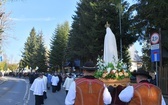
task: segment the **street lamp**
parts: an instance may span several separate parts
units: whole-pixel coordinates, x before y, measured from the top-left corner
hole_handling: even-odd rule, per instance
[[[117,8],[118,8],[119,16],[119,25],[120,39],[120,58],[122,59],[123,58],[122,51],[122,37],[121,24],[121,12],[122,14],[121,9],[121,1],[119,5],[118,6],[118,7],[114,4],[112,3],[109,5],[114,6]]]

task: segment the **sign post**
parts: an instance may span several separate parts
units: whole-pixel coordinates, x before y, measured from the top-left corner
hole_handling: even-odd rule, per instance
[[[156,66],[156,84],[158,87],[158,70],[157,57],[157,52],[155,52],[154,55],[154,59]]]
[[[151,61],[156,63],[156,84],[158,87],[158,66],[157,62],[160,61],[160,51],[159,40],[160,42],[159,34],[157,33],[153,33],[151,36],[150,41],[151,39]]]

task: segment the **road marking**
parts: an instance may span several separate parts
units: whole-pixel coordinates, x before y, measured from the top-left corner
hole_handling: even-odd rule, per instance
[[[26,90],[23,100],[24,100],[24,104],[22,105],[27,105],[30,97],[29,84],[28,80],[25,80],[26,86]]]

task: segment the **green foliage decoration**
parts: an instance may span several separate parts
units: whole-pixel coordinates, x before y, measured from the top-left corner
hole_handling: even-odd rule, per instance
[[[126,65],[121,61],[123,60],[118,61],[116,64],[116,65],[112,63],[108,63],[107,66],[100,56],[97,58],[97,65],[98,69],[95,73],[94,75],[96,78],[109,79],[121,80],[125,78],[130,78],[131,74],[130,70],[126,69],[125,68],[124,66]]]

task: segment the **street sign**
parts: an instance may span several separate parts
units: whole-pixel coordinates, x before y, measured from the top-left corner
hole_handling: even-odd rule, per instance
[[[159,49],[159,44],[153,44],[155,45],[151,45],[151,50]]]
[[[160,50],[158,49],[154,49],[156,50],[151,50],[151,61],[153,62],[160,61]]]
[[[159,34],[157,33],[153,33],[151,36],[150,41],[151,39],[151,44],[158,44],[160,39],[159,38]]]

